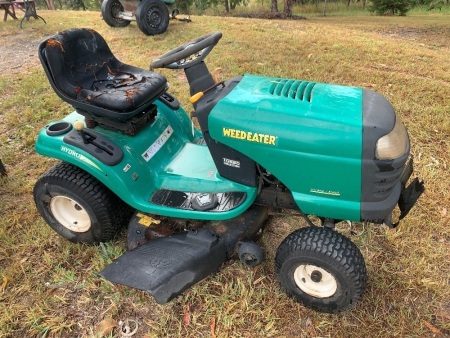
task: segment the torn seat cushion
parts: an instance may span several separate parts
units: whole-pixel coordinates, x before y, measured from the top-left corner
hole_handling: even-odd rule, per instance
[[[166,78],[161,74],[124,64],[115,58],[105,41],[98,33],[90,29],[73,29],[58,34],[45,42],[45,57],[56,87],[66,96],[78,102],[119,112],[126,112],[133,111],[146,103],[153,100],[166,90],[167,86]]]

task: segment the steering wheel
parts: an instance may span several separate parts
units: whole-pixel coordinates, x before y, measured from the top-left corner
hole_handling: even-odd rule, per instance
[[[160,56],[151,62],[150,69],[162,68],[175,69],[182,69],[191,67],[201,62],[206,57],[221,38],[222,34],[219,30],[200,37],[182,45]]]

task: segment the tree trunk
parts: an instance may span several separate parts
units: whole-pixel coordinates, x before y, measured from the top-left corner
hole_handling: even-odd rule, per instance
[[[324,3],[323,16],[326,16],[326,10],[327,0],[324,0]]]
[[[229,8],[229,0],[224,0],[224,2],[226,13],[229,13],[230,9]]]
[[[54,2],[54,0],[45,0],[47,5],[47,8],[50,10],[55,10],[56,8]]]
[[[271,0],[271,12],[274,13],[278,13],[278,7],[277,0]]]
[[[286,17],[287,18],[292,18],[292,5],[293,1],[291,0],[284,0],[284,14]]]

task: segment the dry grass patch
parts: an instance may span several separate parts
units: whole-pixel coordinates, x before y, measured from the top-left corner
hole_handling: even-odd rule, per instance
[[[0,157],[7,167],[9,176],[0,180],[0,337],[89,337],[95,335],[97,324],[110,317],[117,322],[130,318],[139,322],[138,337],[394,337],[443,337],[450,335],[450,221],[449,167],[450,149],[450,64],[447,59],[450,52],[450,17],[441,15],[382,18],[368,16],[316,18],[300,21],[274,21],[250,19],[207,17],[193,17],[193,23],[172,22],[164,35],[152,37],[144,36],[134,24],[122,29],[112,29],[103,22],[97,12],[38,11],[49,23],[29,21],[21,31],[16,21],[6,21],[0,27],[2,42],[0,61],[4,70],[0,78]],[[369,276],[368,289],[355,310],[339,315],[320,314],[293,302],[282,293],[274,279],[273,259],[277,246],[286,235],[302,224],[296,217],[282,217],[273,219],[261,240],[268,258],[265,263],[254,269],[247,269],[232,260],[218,274],[209,277],[167,305],[161,307],[146,293],[115,285],[99,278],[96,273],[124,251],[125,233],[115,241],[97,246],[75,245],[57,237],[39,216],[34,206],[31,193],[35,180],[55,161],[35,155],[33,146],[37,131],[50,120],[58,119],[72,110],[52,92],[37,59],[35,46],[45,37],[65,29],[82,26],[96,29],[105,37],[114,53],[125,62],[146,68],[154,57],[186,41],[216,29],[221,30],[225,35],[207,60],[210,69],[221,67],[223,79],[243,73],[252,73],[361,86],[375,90],[388,97],[410,131],[417,172],[426,182],[426,193],[406,220],[395,230],[369,225],[354,224],[352,229],[343,227],[342,231],[359,246],[366,260]],[[180,73],[163,70],[171,85],[171,90],[189,110],[187,81]],[[14,51],[28,45],[34,49],[24,67]],[[110,336],[121,337],[117,327]]]

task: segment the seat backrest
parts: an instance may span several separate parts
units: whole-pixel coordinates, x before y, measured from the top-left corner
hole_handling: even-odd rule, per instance
[[[92,79],[106,79],[108,75],[108,67],[115,69],[119,61],[114,56],[102,36],[93,30],[85,29],[73,29],[58,34],[43,42],[41,50],[42,56],[45,57],[46,65],[51,74],[51,81],[53,80],[56,87],[65,95],[75,100],[81,89],[90,87],[92,83]]]

